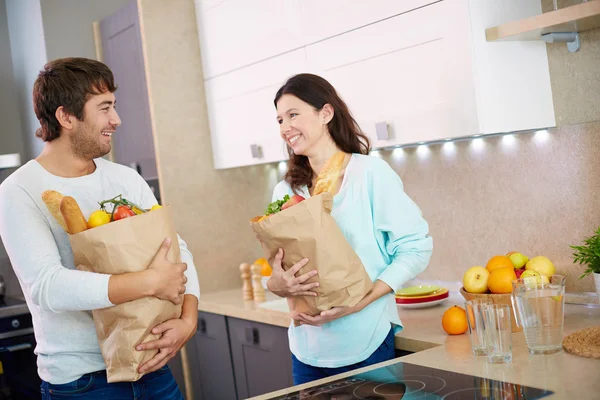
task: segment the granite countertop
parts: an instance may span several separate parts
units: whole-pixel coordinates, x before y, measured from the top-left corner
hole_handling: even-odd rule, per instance
[[[600,360],[580,357],[564,352],[552,355],[541,355],[533,356],[528,353],[522,331],[513,335],[513,359],[511,363],[494,365],[486,363],[486,357],[476,357],[471,352],[468,334],[452,336],[446,334],[441,327],[441,316],[446,309],[455,304],[464,306],[464,298],[452,288],[448,301],[436,306],[422,309],[398,309],[405,329],[396,335],[396,348],[414,353],[385,363],[303,385],[256,397],[256,400],[268,399],[298,390],[315,386],[383,366],[401,362],[446,370],[459,373],[546,389],[556,393],[547,399],[565,399],[574,396],[581,399],[596,398],[600,392],[600,382],[597,378],[600,367]],[[241,288],[212,294],[203,294],[199,306],[199,310],[288,328],[290,320],[286,302],[267,292],[267,301],[260,306],[242,300]],[[573,304],[565,304],[564,336],[587,327],[600,326],[600,307],[591,308]]]

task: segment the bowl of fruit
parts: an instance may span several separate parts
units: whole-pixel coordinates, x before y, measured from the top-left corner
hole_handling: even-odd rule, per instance
[[[518,278],[536,277],[542,281],[548,275],[555,274],[555,267],[549,259],[543,256],[538,256],[531,259],[520,253],[512,251],[504,255],[497,255],[490,258],[485,266],[472,266],[463,274],[463,286],[460,290],[461,295],[467,300],[482,298],[487,298],[494,304],[502,304],[507,305],[511,308],[512,332],[519,332],[523,329],[517,326],[511,300],[512,282]]]

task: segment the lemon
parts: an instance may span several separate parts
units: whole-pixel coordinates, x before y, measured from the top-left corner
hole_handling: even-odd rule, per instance
[[[102,210],[97,210],[92,213],[89,218],[88,223],[88,227],[91,228],[97,227],[103,225],[104,225],[110,222],[111,218],[110,214]]]
[[[164,207],[158,204],[157,204],[153,206],[152,205],[151,211],[152,211],[159,209]]]

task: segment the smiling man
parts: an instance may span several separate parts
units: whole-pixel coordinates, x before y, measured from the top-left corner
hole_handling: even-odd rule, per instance
[[[196,329],[199,286],[192,256],[183,240],[178,237],[182,263],[174,264],[167,260],[166,255],[171,244],[166,240],[146,271],[119,275],[108,275],[79,271],[75,267],[67,233],[50,213],[40,197],[45,190],[55,190],[75,198],[86,216],[98,208],[98,201],[121,195],[146,209],[152,207],[157,202],[149,186],[135,170],[103,159],[111,151],[111,140],[121,122],[115,108],[115,86],[112,72],[107,66],[97,61],[80,58],[66,58],[49,62],[38,75],[33,92],[34,109],[42,127],[35,134],[46,143],[42,153],[15,172],[0,185],[0,235],[20,283],[32,316],[37,344],[38,372],[42,380],[42,399],[54,399],[63,396],[90,399],[131,399],[138,398],[166,400],[183,398],[166,364],[193,335]],[[167,321],[153,329],[153,333],[162,334],[160,339],[142,345],[136,351],[159,350],[155,357],[138,368],[145,374],[138,382],[107,383],[104,363],[100,350],[91,311],[149,296],[179,303],[181,293],[185,293],[181,318]]]

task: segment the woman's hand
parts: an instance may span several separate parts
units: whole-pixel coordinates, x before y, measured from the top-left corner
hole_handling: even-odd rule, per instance
[[[308,263],[308,259],[304,259],[293,266],[287,271],[284,271],[282,267],[283,250],[279,249],[272,266],[272,274],[270,278],[267,282],[267,286],[270,291],[279,297],[302,296],[317,296],[317,293],[312,290],[319,286],[319,282],[304,283],[309,279],[317,275],[317,271],[313,270],[297,277],[296,274]]]
[[[360,311],[378,299],[389,293],[393,292],[392,288],[382,281],[381,280],[377,280],[370,291],[353,307],[334,307],[326,311],[322,311],[318,316],[313,316],[303,313],[292,313],[292,319],[296,320],[306,325],[319,326],[333,321],[340,318]]]
[[[349,315],[358,311],[357,307],[334,307],[329,310],[321,312],[322,313],[316,316],[311,316],[305,313],[292,313],[292,318],[306,325],[319,326],[333,321],[344,316]]]

